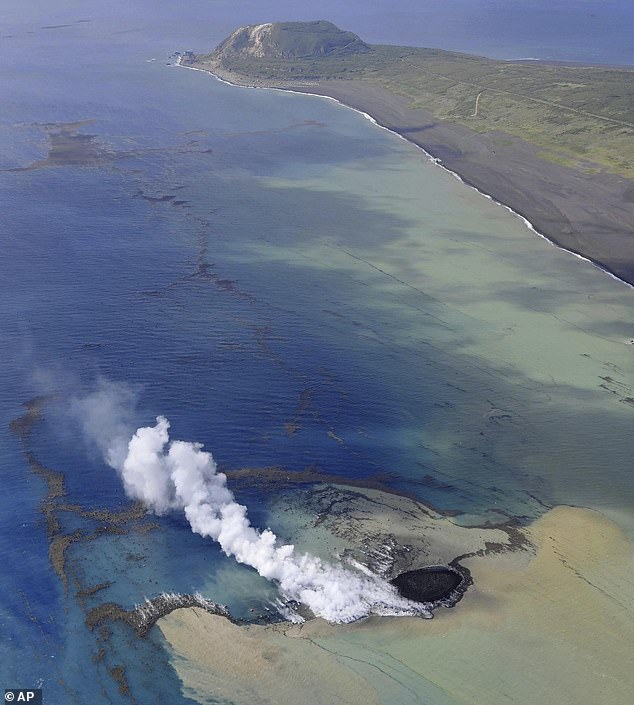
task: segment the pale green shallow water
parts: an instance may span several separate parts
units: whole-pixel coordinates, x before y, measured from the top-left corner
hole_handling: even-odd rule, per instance
[[[586,262],[551,245],[526,227],[523,221],[427,161],[419,150],[393,137],[390,157],[364,160],[325,170],[318,178],[268,179],[265,183],[277,191],[286,189],[292,202],[294,190],[334,193],[354,199],[402,224],[397,237],[391,232],[357,246],[350,222],[351,237],[314,228],[315,238],[294,248],[287,238],[281,248],[270,242],[256,251],[263,262],[279,260],[307,270],[334,270],[340,279],[355,284],[346,298],[334,296],[321,304],[346,320],[348,335],[377,339],[395,348],[394,369],[385,368],[385,377],[403,373],[398,348],[420,349],[420,367],[411,370],[418,388],[427,365],[445,366],[446,396],[436,400],[434,412],[426,423],[397,431],[404,446],[417,446],[441,476],[458,477],[463,487],[491,482],[502,491],[500,503],[513,512],[512,484],[550,504],[568,503],[608,510],[629,530],[634,488],[632,476],[634,400],[634,347],[627,342],[634,337],[634,291]],[[386,322],[380,333],[367,320]]]

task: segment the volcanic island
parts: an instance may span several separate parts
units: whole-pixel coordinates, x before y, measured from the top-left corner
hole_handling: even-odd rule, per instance
[[[328,21],[271,23],[239,27],[210,54],[181,53],[179,64],[203,70],[236,85],[276,88],[331,97],[372,117],[375,121],[425,150],[432,158],[466,182],[526,219],[537,231],[558,246],[586,258],[626,282],[634,282],[634,68],[531,61],[503,61],[438,49],[368,44],[352,32],[341,30]]]

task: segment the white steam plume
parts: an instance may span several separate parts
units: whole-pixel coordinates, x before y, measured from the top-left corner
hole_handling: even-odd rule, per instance
[[[181,441],[169,441],[169,420],[159,415],[155,426],[139,428],[128,443],[127,455],[121,456],[119,440],[109,439],[113,445],[104,452],[105,460],[120,473],[128,497],[141,501],[156,514],[177,510],[183,511],[194,532],[217,541],[225,554],[256,569],[263,577],[277,582],[285,600],[294,600],[307,606],[317,616],[333,622],[349,622],[371,614],[405,614],[431,616],[424,605],[402,598],[393,586],[377,577],[330,564],[308,554],[296,555],[293,545],[278,545],[277,536],[270,530],[260,531],[250,525],[246,507],[237,503],[226,483],[226,476],[218,471],[212,455],[204,451],[201,444]],[[280,610],[288,619],[302,620],[297,615],[282,606]]]
[[[96,445],[109,465],[117,469],[122,466],[128,451],[129,436],[135,426],[132,419],[132,412],[136,405],[138,393],[135,389],[124,383],[110,381],[100,377],[95,391],[86,396],[72,399],[70,414],[81,426],[88,441]]]

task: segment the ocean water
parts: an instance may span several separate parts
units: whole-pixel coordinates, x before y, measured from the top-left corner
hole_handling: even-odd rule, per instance
[[[427,161],[421,152],[333,101],[278,92],[235,88],[169,64],[173,50],[210,48],[240,22],[309,17],[313,9],[272,3],[191,2],[185,7],[145,0],[133,3],[3,3],[1,156],[0,361],[0,458],[5,488],[0,514],[5,583],[0,607],[2,680],[7,688],[43,685],[46,703],[106,702],[187,702],[159,636],[139,640],[122,623],[110,623],[110,633],[85,626],[88,610],[107,601],[130,607],[163,591],[202,592],[246,619],[266,609],[276,589],[192,533],[178,515],[126,524],[124,530],[82,510],[127,507],[120,480],[82,436],[71,401],[93,391],[101,380],[131,389],[138,400],[128,411],[131,430],[165,413],[176,437],[204,443],[224,469],[282,467],[291,472],[309,467],[358,479],[388,473],[390,483],[470,525],[514,518],[526,523],[557,503],[600,508],[631,533],[633,434],[633,290],[535,236],[520,220]],[[479,4],[491,27],[523,27],[521,32],[504,31],[504,44],[483,30],[479,44],[466,42],[467,10],[451,5],[439,41],[443,46],[515,59],[516,55],[632,63],[614,18],[630,11],[625,3],[596,4],[605,36],[583,20],[592,3],[575,3],[569,44],[547,32],[522,40],[526,25],[494,3]],[[388,3],[367,6],[354,3],[321,10],[371,41],[429,42],[429,28],[414,37],[410,14],[424,15],[408,3],[377,30]],[[63,556],[65,584],[51,566],[44,508],[45,483],[26,460],[36,460],[66,479],[59,535],[74,537]],[[255,525],[276,527],[266,489],[239,487]],[[41,418],[23,445],[8,424],[24,413],[24,402],[45,395]],[[580,35],[602,43],[582,51]]]

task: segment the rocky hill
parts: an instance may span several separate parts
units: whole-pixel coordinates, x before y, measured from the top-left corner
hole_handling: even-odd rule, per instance
[[[221,43],[211,55],[210,59],[223,63],[230,63],[238,57],[245,58],[289,59],[298,58],[346,55],[369,52],[371,48],[353,33],[341,30],[328,21],[313,21],[311,22],[296,22],[270,23],[240,27]]]

